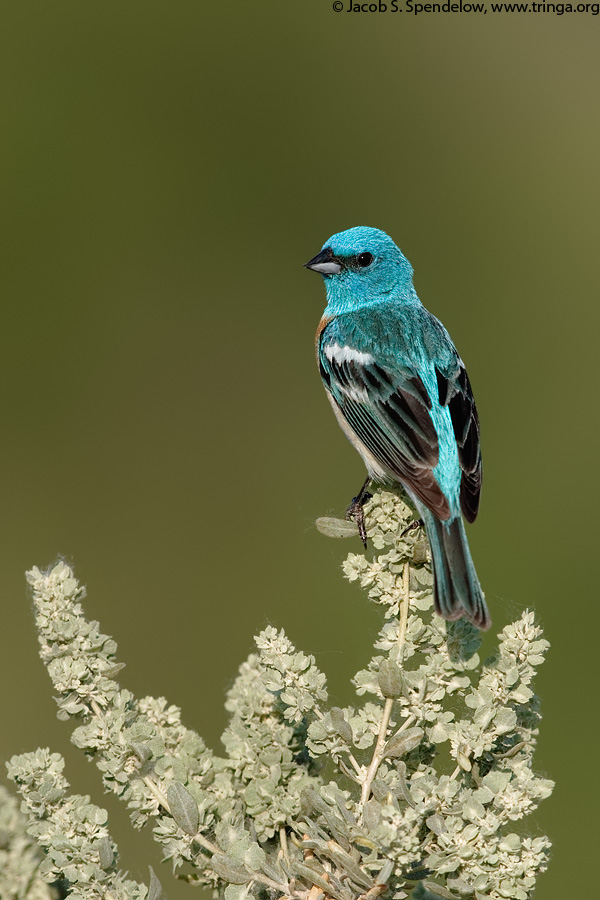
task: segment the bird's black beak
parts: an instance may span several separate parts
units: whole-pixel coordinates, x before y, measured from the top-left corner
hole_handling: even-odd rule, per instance
[[[304,265],[305,267],[312,270],[320,273],[324,275],[331,275],[339,273],[342,269],[342,264],[341,260],[335,257],[330,247],[325,247],[322,251]]]

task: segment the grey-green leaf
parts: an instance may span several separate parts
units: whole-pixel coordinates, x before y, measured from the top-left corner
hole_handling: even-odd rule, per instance
[[[167,800],[173,817],[178,826],[188,834],[193,836],[197,834],[199,825],[199,812],[197,803],[186,788],[180,782],[172,782],[167,791]]]
[[[228,884],[224,892],[225,900],[242,900],[248,895],[248,889],[245,884],[238,885],[236,884]]]
[[[334,538],[342,538],[355,537],[357,534],[357,526],[355,522],[333,517],[321,517],[316,520],[316,526],[320,533],[326,536]]]
[[[439,835],[447,832],[447,828],[443,816],[438,813],[435,813],[426,819],[426,825],[434,834]]]
[[[427,881],[422,882],[425,889],[429,891],[433,894],[442,897],[446,900],[458,900],[458,895],[452,892],[446,888],[433,882]]]
[[[375,883],[379,885],[386,884],[392,873],[394,868],[394,864],[392,860],[387,859],[384,864],[382,868],[377,876]]]
[[[418,727],[413,727],[399,734],[392,736],[385,746],[384,751],[384,757],[391,758],[403,757],[412,750],[419,745],[424,735],[423,729]]]
[[[108,837],[102,837],[98,842],[98,849],[100,866],[105,870],[107,870],[112,866],[114,859],[114,852],[110,841]]]
[[[378,677],[378,681],[379,687],[384,697],[389,698],[395,698],[401,695],[402,691],[402,674],[400,668],[391,660],[386,658],[382,660],[379,668]]]
[[[343,900],[343,895],[332,887],[331,883],[324,878],[317,866],[313,867],[305,863],[294,862],[292,867],[294,872],[309,883],[321,888],[327,895],[332,897],[336,900]]]
[[[150,883],[146,900],[163,900],[163,892],[161,884],[159,880],[151,866],[149,866],[150,876]]]
[[[229,883],[236,884],[243,884],[249,881],[251,877],[249,873],[245,871],[234,863],[230,858],[223,854],[215,854],[211,859],[211,867],[218,876],[223,880]]]
[[[332,707],[330,713],[332,723],[338,734],[346,743],[351,743],[353,735],[351,726],[345,719],[342,709],[338,707]]]
[[[130,746],[132,750],[138,758],[142,764],[147,762],[151,757],[152,753],[148,746],[144,744],[137,742],[132,742]]]

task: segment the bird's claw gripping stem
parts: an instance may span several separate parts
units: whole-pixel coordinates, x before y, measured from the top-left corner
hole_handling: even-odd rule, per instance
[[[357,496],[352,499],[351,503],[347,509],[345,516],[346,520],[352,520],[356,522],[360,538],[366,550],[367,548],[367,537],[364,513],[364,504],[373,496],[366,490],[370,483],[370,478],[367,478]]]
[[[401,533],[400,537],[403,537],[412,531],[416,529],[421,527],[425,527],[423,519],[419,518],[411,522]]]

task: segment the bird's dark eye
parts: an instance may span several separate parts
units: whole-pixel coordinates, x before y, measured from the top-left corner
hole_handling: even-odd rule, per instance
[[[373,255],[369,252],[364,252],[359,254],[357,258],[357,262],[360,267],[368,267],[372,263],[373,259]]]

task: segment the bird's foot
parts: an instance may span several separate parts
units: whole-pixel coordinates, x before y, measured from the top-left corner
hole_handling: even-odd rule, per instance
[[[419,518],[410,523],[403,531],[400,536],[403,537],[411,531],[424,526],[424,521]]]
[[[366,550],[367,547],[367,537],[364,513],[364,505],[373,495],[366,490],[371,480],[368,477],[357,496],[352,499],[351,503],[347,508],[345,516],[346,520],[353,520],[357,525],[360,538]]]
[[[347,509],[345,516],[346,520],[353,520],[357,525],[360,538],[366,550],[367,547],[367,538],[365,521],[363,503],[358,498],[354,498]]]

